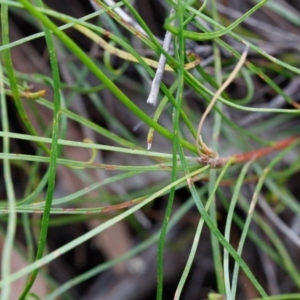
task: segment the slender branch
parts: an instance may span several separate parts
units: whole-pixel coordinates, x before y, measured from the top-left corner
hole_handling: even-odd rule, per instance
[[[300,141],[300,137],[299,135],[297,136],[293,136],[274,143],[272,146],[266,147],[259,149],[243,153],[238,153],[228,157],[218,157],[212,158],[203,155],[198,158],[197,159],[200,164],[204,165],[208,165],[212,167],[213,168],[217,168],[222,167],[231,159],[233,164],[241,163],[251,161],[249,160],[254,160],[258,159],[278,150],[284,149],[285,148],[289,146],[293,143],[297,141]]]

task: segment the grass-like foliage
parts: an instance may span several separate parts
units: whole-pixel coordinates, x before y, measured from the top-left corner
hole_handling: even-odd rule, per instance
[[[1,215],[1,299],[84,299],[183,299],[300,299],[300,241],[298,228],[300,213],[298,180],[300,168],[299,149],[299,74],[299,6],[283,5],[284,1],[242,1],[241,7],[224,6],[217,1],[144,1],[80,1],[89,8],[81,8],[78,1],[63,1],[66,5],[56,5],[55,1],[29,0],[1,1],[0,81],[1,143],[0,211]],[[113,273],[109,285],[100,283],[98,292],[93,289],[93,279],[100,280]],[[72,255],[83,250],[84,268],[76,267],[79,263]],[[130,276],[137,279],[129,284],[135,292],[130,293],[123,283]],[[112,290],[114,285],[125,291],[122,297]],[[138,270],[131,270],[137,258],[140,263]],[[16,267],[11,264],[17,257],[22,257]],[[65,271],[71,259],[73,272]],[[38,279],[45,290],[36,289]],[[95,243],[94,250],[90,243],[92,239]]]

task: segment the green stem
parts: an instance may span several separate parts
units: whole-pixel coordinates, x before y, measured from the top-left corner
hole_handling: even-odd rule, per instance
[[[173,156],[172,181],[173,183],[176,179],[177,173],[177,152],[181,146],[179,135],[179,130],[180,112],[182,104],[183,93],[184,85],[184,71],[183,69],[185,53],[185,41],[182,35],[179,33],[178,40],[178,51],[176,51],[177,58],[180,63],[180,67],[178,69],[178,87],[175,105],[173,109],[173,137],[174,135],[172,151]],[[164,246],[168,228],[168,226],[172,211],[175,194],[176,187],[173,187],[170,191],[170,195],[169,197],[163,224],[159,241],[158,256],[158,279],[157,292],[156,299],[159,300],[163,299],[163,260]],[[179,5],[177,13],[178,19],[178,25],[183,31],[183,15],[184,7],[182,4],[181,0],[178,1]],[[177,46],[176,41],[173,45]]]
[[[54,95],[54,110],[52,130],[52,142],[50,156],[49,172],[48,185],[46,196],[46,201],[43,214],[41,227],[36,258],[36,261],[42,258],[45,248],[49,224],[50,215],[52,203],[53,196],[55,187],[56,171],[57,159],[59,148],[58,144],[59,132],[61,100],[60,99],[60,81],[59,70],[54,46],[52,38],[50,31],[47,26],[43,26],[46,41],[49,53],[50,61],[52,72]],[[38,273],[39,268],[32,272],[26,285],[19,299],[24,300],[34,283]],[[42,1],[38,0],[39,6],[43,5]],[[26,1],[21,1],[25,7]]]
[[[4,189],[6,193],[8,201],[9,211],[7,225],[7,230],[2,251],[1,266],[1,277],[5,278],[9,276],[11,271],[11,262],[14,243],[15,234],[16,230],[16,224],[17,214],[15,210],[16,202],[13,183],[12,178],[10,162],[9,158],[3,158],[3,165]],[[9,126],[8,113],[6,101],[4,91],[4,77],[2,69],[1,60],[0,62],[0,110],[1,114],[0,114],[2,129],[4,133],[9,132]],[[1,10],[1,25],[3,26],[2,33],[6,34],[8,39],[8,9],[7,5],[2,5]],[[11,288],[11,284],[6,284],[8,285],[4,286],[1,292],[1,299],[6,300],[10,299]],[[3,153],[7,155],[10,151],[10,140],[8,136],[3,136]],[[3,41],[5,38],[3,35]]]

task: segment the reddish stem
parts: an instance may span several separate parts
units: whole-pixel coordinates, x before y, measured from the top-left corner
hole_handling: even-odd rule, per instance
[[[274,143],[272,146],[266,147],[256,150],[251,151],[249,152],[236,154],[232,156],[234,160],[235,163],[237,163],[249,161],[253,159],[257,159],[267,155],[275,151],[286,148],[287,147],[300,138],[300,136],[293,136]]]
[[[272,146],[265,147],[260,149],[242,153],[235,154],[229,157],[224,157],[210,158],[206,156],[199,157],[198,160],[202,165],[209,165],[212,167],[216,168],[224,166],[229,160],[230,159],[232,159],[233,163],[235,164],[257,159],[267,155],[275,151],[286,148],[294,142],[300,139],[300,136],[293,136],[274,143]]]

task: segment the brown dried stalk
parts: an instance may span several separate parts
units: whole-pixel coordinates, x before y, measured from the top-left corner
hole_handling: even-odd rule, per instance
[[[232,164],[247,162],[251,160],[255,160],[265,156],[271,153],[285,148],[289,146],[293,143],[297,141],[300,141],[300,136],[293,136],[276,142],[271,146],[266,147],[259,149],[243,153],[238,153],[233,155],[229,157],[219,157],[211,158],[207,156],[203,155],[201,156],[197,159],[200,164],[204,165],[208,165],[212,167],[213,168],[218,168],[223,167],[230,159],[232,162]]]

